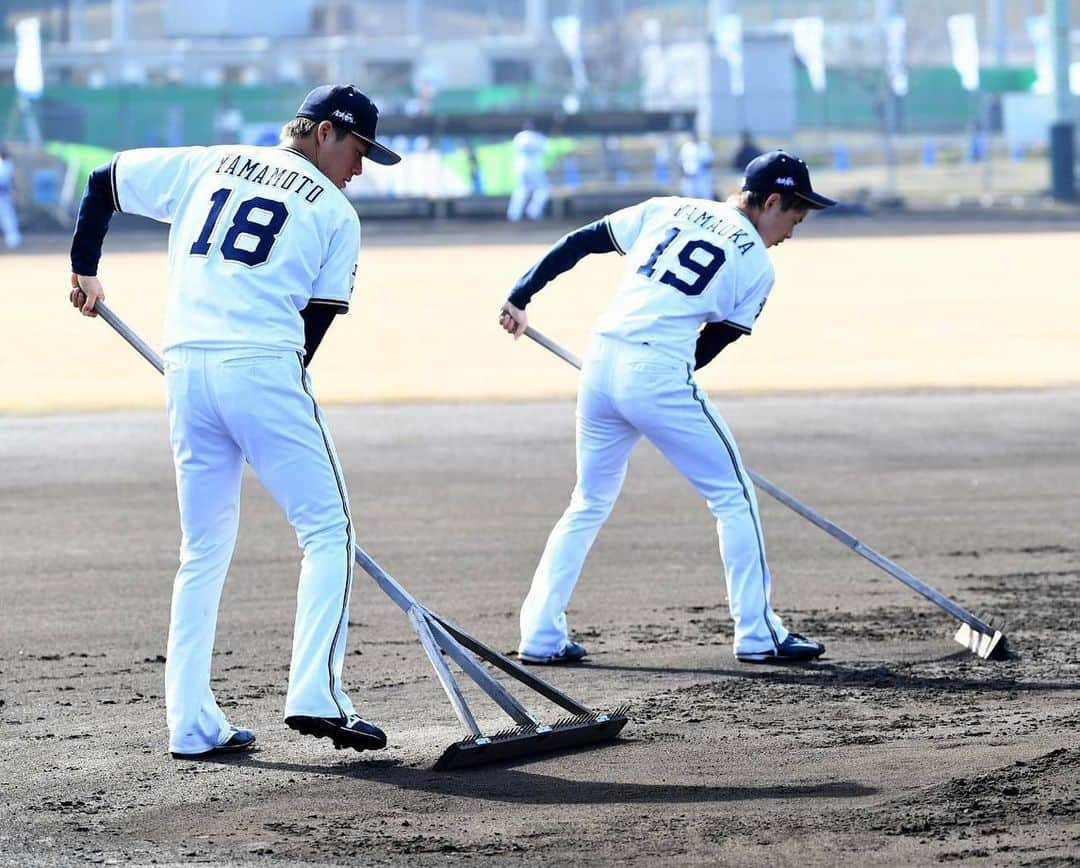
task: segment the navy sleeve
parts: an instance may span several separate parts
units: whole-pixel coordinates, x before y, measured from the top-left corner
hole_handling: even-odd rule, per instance
[[[334,318],[341,311],[341,307],[336,304],[327,304],[311,301],[300,313],[304,321],[305,339],[305,346],[304,367],[308,366]]]
[[[615,252],[617,249],[612,237],[605,218],[573,231],[563,237],[523,276],[518,280],[507,299],[518,308],[524,309],[536,293],[559,275],[569,270],[588,254]]]
[[[102,245],[113,213],[117,210],[113,187],[112,162],[99,167],[91,173],[84,196],[81,202],[71,245],[71,268],[74,275],[95,276],[101,255]]]
[[[714,359],[722,349],[746,333],[730,323],[724,322],[714,322],[706,324],[699,334],[695,350],[695,370],[701,369]]]

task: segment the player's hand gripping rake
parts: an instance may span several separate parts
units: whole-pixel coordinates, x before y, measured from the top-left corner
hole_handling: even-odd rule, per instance
[[[359,545],[354,552],[357,562],[408,617],[456,714],[469,733],[464,739],[448,746],[433,768],[440,770],[457,769],[597,743],[614,739],[628,721],[625,706],[610,712],[596,712],[578,702],[492,649],[421,604],[375,562]],[[482,732],[443,655],[458,665],[514,722],[514,726],[492,734]],[[481,660],[489,663],[565,710],[569,715],[551,724],[544,724],[527,710],[483,665]],[[95,308],[100,316],[161,373],[165,371],[160,356],[99,300]]]
[[[842,529],[771,482],[750,469],[745,468],[755,485],[792,510],[847,546],[852,550],[923,596],[961,622],[953,639],[983,659],[1003,659],[1008,656],[1007,641],[1003,633],[971,613],[952,600]],[[566,349],[531,327],[527,327],[524,334],[562,359],[580,370],[581,361]]]

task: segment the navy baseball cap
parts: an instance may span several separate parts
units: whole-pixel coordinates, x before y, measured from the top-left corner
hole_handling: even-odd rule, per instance
[[[366,158],[382,165],[394,165],[401,161],[401,156],[375,140],[379,110],[370,99],[351,85],[322,85],[312,90],[305,98],[295,116],[319,122],[326,120],[347,130],[370,146]]]
[[[837,202],[814,191],[811,186],[808,167],[804,161],[782,150],[773,150],[756,157],[746,167],[742,190],[766,193],[791,193],[804,200],[810,209],[823,209],[835,206]]]

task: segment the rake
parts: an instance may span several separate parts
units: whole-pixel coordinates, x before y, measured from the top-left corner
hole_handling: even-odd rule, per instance
[[[1002,631],[976,616],[936,589],[916,577],[883,555],[868,546],[776,485],[747,467],[748,474],[756,485],[777,500],[873,564],[935,604],[961,623],[953,639],[981,658],[999,660],[1008,658],[1008,642]],[[566,349],[530,326],[524,330],[525,335],[580,371],[581,361]]]
[[[605,713],[590,709],[491,648],[423,605],[357,545],[354,550],[355,560],[407,616],[458,718],[469,733],[465,738],[448,746],[433,767],[437,770],[454,770],[587,746],[615,739],[628,721],[626,705]],[[514,725],[490,734],[483,733],[444,656],[449,659],[513,720]],[[484,667],[484,661],[570,713],[550,724],[542,723]],[[97,313],[160,373],[165,372],[160,356],[113,312],[104,302],[99,300],[95,307]]]

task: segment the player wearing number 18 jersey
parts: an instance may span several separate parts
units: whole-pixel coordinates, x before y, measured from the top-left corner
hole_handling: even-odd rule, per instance
[[[350,86],[322,86],[312,91],[283,131],[281,147],[218,146],[124,151],[91,175],[72,241],[72,303],[89,316],[103,293],[96,269],[112,212],[129,212],[169,223],[169,287],[164,344],[166,394],[182,528],[181,563],[174,582],[165,679],[170,752],[180,758],[250,747],[255,734],[230,724],[210,689],[211,661],[219,600],[236,539],[242,469],[247,461],[285,512],[303,549],[285,714],[289,727],[360,750],[385,746],[382,730],[358,717],[341,684],[354,556],[353,531],[343,473],[306,369],[334,316],[348,310],[360,244],[360,220],[341,190],[361,170],[364,158],[390,166],[401,159],[375,140],[378,111],[373,102]]]
[[[593,541],[611,510],[624,481],[630,450],[644,434],[702,494],[716,520],[734,630],[734,652],[745,662],[810,660],[822,654],[825,646],[788,631],[770,605],[770,579],[755,493],[731,434],[717,410],[695,382],[693,372],[713,359],[724,346],[750,332],[772,289],[774,274],[766,249],[788,238],[810,210],[836,204],[812,190],[806,164],[781,150],[756,158],[747,168],[742,191],[725,202],[681,197],[655,198],[614,213],[563,238],[517,283],[499,315],[502,327],[518,338],[528,325],[524,308],[539,289],[590,253],[620,252],[627,260],[615,299],[598,320],[581,374],[577,408],[577,482],[568,508],[551,533],[521,612],[519,658],[532,663],[569,663],[584,658],[585,648],[570,639],[565,610]]]

